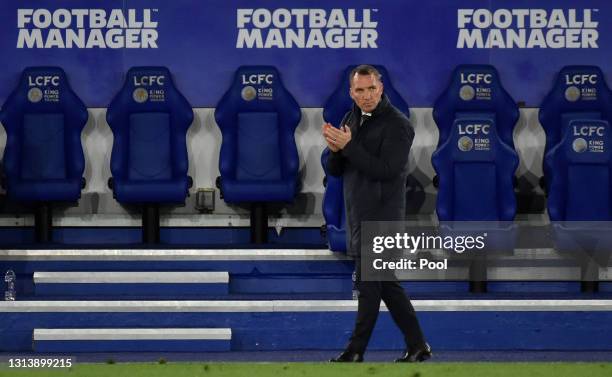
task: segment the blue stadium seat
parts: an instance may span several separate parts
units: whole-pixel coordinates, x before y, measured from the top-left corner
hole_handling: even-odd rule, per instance
[[[544,174],[543,185],[548,195],[548,213],[553,226],[553,233],[556,250],[574,256],[582,266],[582,290],[592,292],[598,289],[598,260],[608,260],[612,244],[612,221],[611,177],[612,157],[610,153],[612,112],[612,93],[599,66],[565,66],[558,74],[553,87],[540,106],[539,119],[546,134],[546,144],[543,165]]]
[[[612,246],[612,202],[611,194],[612,160],[610,145],[612,138],[610,126],[612,119],[612,94],[599,67],[591,66],[565,66],[559,73],[551,91],[544,100],[540,108],[539,119],[546,133],[543,185],[548,195],[547,208],[552,225],[555,250],[576,259],[581,267],[581,287],[584,292],[598,291],[599,269],[607,266]]]
[[[571,129],[569,123],[573,121],[582,121],[601,120],[612,123],[612,94],[605,81],[604,75],[599,67],[591,66],[565,66],[559,73],[552,89],[541,104],[539,112],[539,119],[546,135],[545,155],[543,169],[545,182],[550,183],[555,179],[553,175],[558,171],[559,167],[554,168],[551,164],[555,159],[550,154],[551,150],[561,143],[566,130]],[[556,207],[564,203],[556,204],[556,196],[551,202],[549,198],[549,209],[553,221],[564,218]],[[557,152],[564,153],[560,147]],[[551,203],[554,208],[550,211]],[[544,187],[550,184],[543,184]]]
[[[493,115],[496,126],[498,136],[505,144],[514,150],[513,133],[514,127],[519,117],[519,111],[514,101],[501,84],[497,70],[491,65],[458,65],[453,72],[451,81],[449,85],[435,102],[433,110],[433,118],[438,127],[439,133],[438,148],[442,145],[453,131],[455,120],[466,115],[488,113]]]
[[[191,106],[175,86],[169,70],[164,67],[133,67],[128,72],[124,85],[109,105],[106,117],[108,123],[113,132],[114,140],[111,158],[112,179],[110,185],[118,202],[126,204],[145,204],[145,229],[148,225],[147,217],[154,223],[153,238],[158,239],[159,215],[156,208],[160,204],[177,204],[184,203],[191,185],[191,179],[188,175],[188,160],[186,140],[186,133],[193,120],[193,111]],[[145,242],[156,242],[147,238],[145,230]],[[152,214],[151,219],[146,213]]]
[[[325,189],[323,199],[322,211],[325,220],[324,231],[328,246],[330,250],[340,252],[346,252],[347,248],[346,231],[346,215],[343,197],[343,181],[342,177],[336,177],[327,173],[326,167],[326,163],[330,150],[325,148],[321,156],[321,163],[323,167],[325,175]]]
[[[252,240],[257,243],[266,242],[267,228],[266,202],[292,202],[298,190],[298,176],[299,160],[294,135],[301,117],[300,107],[283,85],[279,73],[274,66],[241,66],[236,71],[233,82],[218,104],[215,110],[215,118],[222,134],[222,141],[219,160],[220,178],[219,185],[223,199],[228,203],[249,203],[253,206],[251,220]]]
[[[518,157],[513,148],[512,132],[519,115],[517,106],[501,85],[496,68],[486,65],[461,65],[454,70],[451,83],[436,102],[434,109],[434,117],[439,129],[440,139],[438,146],[432,157],[432,163],[439,177],[439,187],[436,211],[440,221],[512,221],[516,212],[516,202],[513,186],[513,179],[518,163]]]
[[[86,107],[69,86],[65,72],[60,67],[29,67],[23,71],[18,86],[9,96],[3,106],[1,119],[7,133],[7,143],[4,158],[4,164],[8,197],[15,200],[31,202],[64,201],[77,201],[80,197],[85,163],[81,140],[81,133],[88,119],[88,112]]]
[[[341,177],[335,177],[327,174],[325,167],[329,150],[325,147],[321,157],[321,161],[325,174],[325,191],[323,199],[323,213],[325,220],[325,232],[329,247],[331,251],[346,252],[346,244],[345,213],[343,194],[343,181]],[[324,106],[323,113],[324,120],[338,128],[343,117],[352,108],[353,102],[349,94],[350,81],[349,76],[351,71],[357,65],[350,65],[342,72],[339,84],[327,100]],[[388,72],[384,66],[373,65],[381,74],[385,93],[393,105],[403,112],[406,116],[410,118],[409,106],[391,84]]]
[[[80,197],[84,182],[83,175],[85,164],[81,140],[81,133],[88,119],[88,112],[85,105],[70,88],[65,72],[60,67],[28,67],[22,73],[18,86],[9,96],[3,106],[1,120],[7,134],[7,143],[4,156],[4,170],[5,178],[3,184],[7,190],[8,197],[17,201],[37,203],[36,224],[37,240],[42,242],[49,241],[51,236],[51,202],[76,202]]]
[[[487,253],[510,252],[515,248],[516,226],[509,222],[513,220],[516,212],[516,201],[514,193],[514,175],[518,165],[518,156],[513,147],[512,136],[513,128],[519,117],[518,107],[502,86],[495,68],[488,65],[460,65],[454,70],[450,84],[435,103],[433,114],[439,129],[438,147],[432,157],[432,164],[437,174],[438,193],[436,207],[441,233],[449,235],[487,234],[484,253],[472,253],[470,268],[470,291],[484,293],[487,289]]]
[[[549,186],[548,209],[551,221],[612,221],[612,132],[609,121],[588,119],[582,120],[575,119],[565,125],[561,141],[546,154],[546,162],[554,172]]]

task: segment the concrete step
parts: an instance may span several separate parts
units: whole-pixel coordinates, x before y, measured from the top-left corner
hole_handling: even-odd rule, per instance
[[[81,352],[189,352],[230,351],[232,333],[230,328],[106,328],[102,329],[82,328],[58,328],[50,329],[36,328],[33,332],[33,347],[36,352],[74,353]]]
[[[60,328],[64,329],[105,328],[188,328],[196,325],[203,328],[232,328],[232,351],[324,349],[335,350],[343,348],[353,328],[357,307],[357,300],[313,300],[291,301],[274,300],[176,301],[28,301],[0,302],[0,323],[8,324],[0,327],[0,351],[29,351],[32,346],[32,332],[36,329]],[[437,350],[612,350],[612,300],[587,299],[579,300],[412,300],[427,339]],[[382,311],[369,348],[373,350],[400,350],[405,347],[404,340],[385,307],[381,305]]]
[[[33,276],[36,297],[51,297],[55,296],[68,297],[122,297],[145,296],[158,298],[187,296],[192,295],[227,295],[229,291],[229,272],[193,272],[183,271],[179,272],[157,271],[142,272],[132,271],[125,271],[101,272],[97,271],[77,272],[48,272],[35,272]]]

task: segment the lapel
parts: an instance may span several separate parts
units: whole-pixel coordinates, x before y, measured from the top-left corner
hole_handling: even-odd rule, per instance
[[[370,130],[370,129],[377,124],[372,122],[383,113],[387,111],[389,106],[389,101],[386,95],[383,93],[381,100],[375,109],[373,110],[369,119],[364,122],[364,125],[360,126],[361,116],[361,110],[354,102],[353,105],[352,114],[351,115],[349,125],[352,135],[357,138],[359,134],[360,135],[364,133],[363,130],[366,129]]]

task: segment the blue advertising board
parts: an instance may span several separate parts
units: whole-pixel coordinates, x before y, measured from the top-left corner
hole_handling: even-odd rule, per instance
[[[555,74],[563,65],[576,64],[599,65],[607,77],[612,71],[612,11],[612,3],[602,0],[571,1],[567,0],[432,0],[428,2],[413,0],[326,0],[229,0],[3,0],[0,4],[0,49],[3,65],[0,75],[0,101],[4,101],[24,67],[34,65],[57,65],[64,68],[74,89],[89,107],[106,107],[120,87],[128,68],[140,65],[163,65],[169,67],[179,88],[194,107],[214,107],[230,84],[233,72],[239,65],[275,65],[281,73],[284,83],[302,107],[321,107],[338,82],[340,73],[348,65],[366,63],[385,65],[392,77],[394,85],[412,107],[430,107],[450,78],[450,73],[456,65],[466,63],[493,64],[499,71],[504,86],[515,99],[536,108],[552,84]]]

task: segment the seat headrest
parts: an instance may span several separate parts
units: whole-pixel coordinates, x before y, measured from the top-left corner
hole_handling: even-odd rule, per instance
[[[150,105],[157,106],[163,106],[168,100],[168,94],[172,93],[176,91],[170,72],[166,67],[133,67],[128,70],[124,85],[121,91],[131,95],[132,99],[129,103],[135,106],[146,107]],[[147,111],[143,107],[140,111]]]
[[[220,100],[215,109],[215,119],[222,131],[237,128],[237,114],[252,112],[266,112],[277,113],[279,124],[283,129],[295,130],[301,118],[301,110],[294,98],[284,86],[281,79],[279,71],[274,66],[241,66],[236,70],[232,83]]]
[[[27,93],[29,101],[33,103],[58,102],[60,98],[60,94],[67,85],[66,75],[63,69],[59,67],[27,67],[22,73],[19,84],[18,90]],[[44,91],[49,91],[50,95],[43,95]],[[40,96],[38,91],[41,91]]]
[[[75,96],[68,83],[66,75],[63,69],[59,67],[27,67],[22,72],[19,83],[16,89],[12,94],[14,100],[31,110],[37,110],[44,111],[56,107],[60,107],[67,100],[72,100]]]
[[[7,98],[2,110],[0,120],[4,122],[4,126],[9,128],[13,124],[21,124],[23,117],[23,113],[63,113],[68,125],[82,127],[87,120],[88,115],[86,106],[72,90],[68,82],[67,77],[63,69],[59,67],[40,66],[42,67],[27,67],[22,71],[18,85]]]
[[[349,73],[358,65],[349,65],[342,73],[341,79],[336,87],[325,103],[323,111],[323,117],[325,121],[335,126],[339,126],[339,124],[346,113],[352,109],[353,102],[349,94],[350,82]],[[389,99],[391,103],[409,118],[410,117],[408,104],[406,102],[393,86],[388,73],[385,67],[381,65],[372,65],[378,70],[382,77],[382,81],[384,86],[384,93]]]
[[[166,87],[174,85],[171,76],[170,71],[165,67],[133,67],[128,70],[127,74],[126,87],[134,89],[144,87],[152,89],[163,89]]]
[[[497,70],[493,66],[487,65],[461,65],[456,67],[453,72],[448,90],[457,97],[455,99],[465,102],[467,107],[472,108],[479,108],[478,105],[484,104],[490,104],[498,96],[502,94],[502,88]],[[489,105],[484,105],[487,107],[492,107]]]
[[[612,137],[610,127],[608,121],[594,120],[572,120],[568,126],[569,129],[565,131],[564,144],[565,153],[568,161],[575,163],[608,164],[611,162],[612,143]]]
[[[233,81],[228,91],[222,99],[219,106],[223,106],[230,103],[238,112],[261,111],[276,111],[279,107],[283,106],[288,102],[293,106],[299,108],[293,97],[289,93],[284,86],[281,79],[280,74],[276,68],[272,66],[241,66],[236,70]]]
[[[439,129],[440,136],[438,145],[442,144],[447,138],[454,121],[457,117],[457,113],[464,112],[476,113],[481,112],[495,113],[497,131],[501,139],[508,145],[513,148],[512,132],[519,116],[518,107],[512,98],[502,86],[497,70],[492,65],[458,65],[453,71],[449,85],[436,101],[434,105],[433,115]]]
[[[612,93],[606,83],[603,73],[598,66],[566,66],[561,69],[555,80],[555,84],[540,106],[539,117],[540,122],[546,134],[546,152],[560,141],[563,125],[562,118],[564,113],[595,113],[600,114],[599,118],[612,122]]]
[[[190,104],[175,86],[169,69],[165,67],[132,67],[128,71],[122,87],[110,103],[106,114],[108,123],[113,127],[118,126],[120,118],[124,122],[130,114],[144,112],[165,112],[174,113],[173,122],[189,127],[193,118],[193,112]]]
[[[597,94],[604,92],[609,92],[603,73],[599,67],[593,66],[565,66],[559,73],[552,91],[555,95],[560,96],[563,101],[563,106],[570,111],[591,110],[598,106],[604,106],[610,104],[601,101],[606,98]]]

